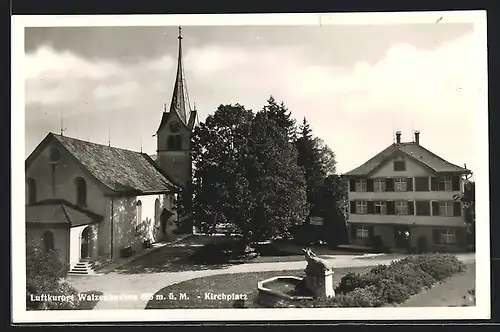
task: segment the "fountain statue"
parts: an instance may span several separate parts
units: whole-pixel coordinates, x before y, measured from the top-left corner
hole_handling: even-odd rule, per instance
[[[307,265],[305,271],[306,272],[305,283],[306,287],[315,294],[316,297],[334,297],[335,295],[333,284],[333,273],[332,267],[327,261],[323,259],[318,257],[311,249],[307,248],[302,249],[305,254]]]

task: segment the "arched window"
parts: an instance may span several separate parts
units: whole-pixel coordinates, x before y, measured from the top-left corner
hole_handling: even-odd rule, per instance
[[[136,225],[139,225],[142,221],[142,204],[141,200],[138,200],[136,204]]]
[[[43,235],[42,240],[43,238],[43,243],[45,251],[53,250],[54,248],[54,236],[52,232],[48,230],[44,232]]]
[[[155,201],[155,212],[154,210],[155,216],[155,225],[158,225],[160,217],[160,200],[157,198]]]
[[[86,206],[87,202],[87,188],[85,179],[81,177],[77,177],[75,180],[76,192],[76,204],[82,206]]]
[[[168,138],[167,142],[167,146],[168,150],[170,150],[177,151],[182,149],[182,139],[180,135],[170,135]]]
[[[28,193],[28,197],[27,204],[36,204],[37,200],[37,192],[36,181],[32,178],[28,178],[26,181],[27,189]]]

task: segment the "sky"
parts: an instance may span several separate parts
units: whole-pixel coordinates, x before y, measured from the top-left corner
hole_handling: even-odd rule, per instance
[[[393,142],[394,132],[400,129],[403,141],[412,141],[412,130],[420,130],[420,144],[453,163],[474,170],[476,139],[475,126],[478,87],[475,82],[474,25],[465,23],[438,23],[434,24],[287,26],[183,26],[184,63],[188,92],[191,104],[195,102],[201,122],[221,104],[239,103],[256,111],[262,108],[271,94],[286,105],[299,122],[306,116],[315,135],[321,138],[336,153],[338,173],[344,173],[358,166]],[[64,135],[104,144],[135,150],[154,154],[156,149],[155,133],[161,118],[164,103],[170,104],[175,77],[177,49],[177,27],[73,27],[27,28],[25,36],[25,82],[26,158],[49,132],[60,133],[62,114],[65,130]]]

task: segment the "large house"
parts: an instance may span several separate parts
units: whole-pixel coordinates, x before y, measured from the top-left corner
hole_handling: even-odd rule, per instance
[[[30,154],[25,163],[26,175],[26,233],[28,242],[35,242],[47,249],[56,249],[70,269],[85,262],[116,260],[127,247],[137,252],[142,250],[144,240],[156,241],[171,234],[175,228],[176,211],[174,201],[175,197],[191,180],[190,136],[197,121],[197,111],[190,109],[187,98],[182,62],[182,40],[179,27],[179,50],[177,74],[170,109],[164,109],[159,126],[156,131],[157,153],[153,155],[90,142],[53,133],[49,133]]]
[[[413,142],[401,142],[401,132],[397,132],[395,142],[360,166],[343,175],[348,179],[349,221],[349,236],[351,245],[366,246],[381,246],[398,250],[460,251],[464,249],[467,229],[461,203],[454,198],[462,192],[465,178],[472,174],[470,170],[455,165],[441,158],[420,145],[420,133],[416,130]]]

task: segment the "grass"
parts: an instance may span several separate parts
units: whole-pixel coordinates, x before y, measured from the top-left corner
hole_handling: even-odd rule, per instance
[[[176,284],[168,286],[160,290],[155,294],[154,299],[148,302],[146,309],[195,309],[249,307],[254,307],[254,303],[257,296],[257,283],[262,280],[281,275],[288,276],[304,276],[304,270],[295,270],[291,271],[276,271],[230,274],[217,275],[193,279]],[[368,271],[371,267],[359,267],[357,268],[348,268],[334,269],[334,282],[338,283],[343,275],[349,272],[358,272],[363,273]],[[242,294],[247,299],[244,301],[235,300],[213,299],[213,300],[205,298],[205,294]],[[169,299],[171,293],[177,300]],[[187,299],[181,299],[182,294],[186,294]]]
[[[467,264],[467,271],[462,274],[456,275],[450,278],[443,283],[438,284],[430,289],[414,296],[404,303],[399,306],[403,307],[436,307],[447,306],[451,307],[458,306],[475,306],[475,298],[468,290],[475,290],[475,264]]]

